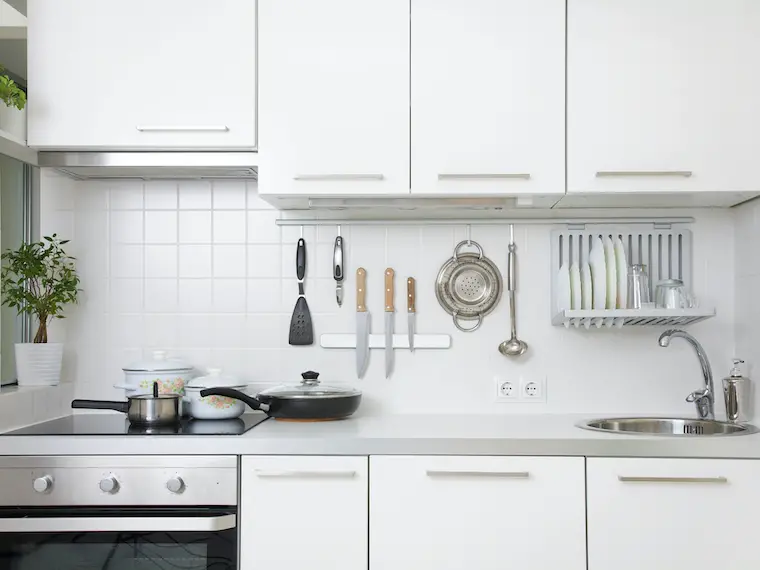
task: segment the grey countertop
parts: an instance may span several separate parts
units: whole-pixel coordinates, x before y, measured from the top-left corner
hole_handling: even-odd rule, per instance
[[[239,436],[0,436],[0,455],[267,455],[520,455],[718,458],[760,458],[760,434],[741,436],[691,438],[655,436],[625,436],[578,429],[575,424],[590,416],[525,414],[521,415],[433,415],[357,416],[339,422],[295,423],[270,420]]]

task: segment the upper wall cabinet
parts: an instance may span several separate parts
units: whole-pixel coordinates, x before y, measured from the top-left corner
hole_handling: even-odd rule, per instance
[[[752,71],[760,68],[760,2],[750,0],[568,0],[568,201],[572,193],[638,193],[643,203],[643,193],[759,193],[760,175],[757,153],[760,142],[760,77]],[[728,201],[739,202],[741,195]]]
[[[321,196],[332,195],[388,195],[409,193],[409,0],[259,0],[260,58],[260,174],[259,189],[262,194]]]
[[[565,0],[411,0],[411,56],[412,194],[488,195],[565,194]]]
[[[256,1],[247,0],[28,0],[28,144],[33,147],[59,149],[251,149],[256,147]]]

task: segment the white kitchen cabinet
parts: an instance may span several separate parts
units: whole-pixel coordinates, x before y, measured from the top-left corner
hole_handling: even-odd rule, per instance
[[[370,567],[374,570],[396,570],[400,568],[455,570],[470,568],[481,570],[500,570],[507,568],[526,570],[546,570],[552,568],[567,570],[582,570],[586,569],[584,458],[530,457],[372,456],[370,460],[371,479],[370,496]]]
[[[276,568],[280,570],[359,570],[367,568],[368,498],[368,457],[290,456],[246,456],[242,458],[240,516],[241,538],[241,570],[255,570],[265,568]]]
[[[412,193],[430,195],[563,195],[565,189],[565,0],[411,0],[411,119]]]
[[[760,174],[756,150],[760,144],[760,75],[747,71],[760,68],[760,2],[747,0],[568,0],[567,28],[568,74],[567,144],[568,193],[639,193],[643,205],[648,193],[757,193],[760,189]],[[696,199],[693,204],[706,205],[705,200]]]
[[[260,58],[260,165],[259,192],[263,194],[318,196],[335,195],[383,195],[409,193],[409,0],[356,1],[352,0],[259,0]]]
[[[757,547],[754,524],[760,504],[760,461],[736,460],[647,459],[590,458],[587,463],[588,523],[588,570],[672,570],[676,569],[711,570],[718,567],[751,568],[760,564],[760,551]]]
[[[46,0],[28,0],[28,145],[40,148],[179,149],[250,149],[256,147],[256,1],[250,0]]]

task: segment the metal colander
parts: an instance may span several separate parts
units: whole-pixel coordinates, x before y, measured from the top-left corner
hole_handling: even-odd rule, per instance
[[[456,328],[466,332],[474,331],[480,326],[483,317],[493,311],[500,299],[503,286],[501,274],[492,261],[483,255],[483,248],[475,242],[462,241],[456,246],[453,256],[442,267],[436,280],[436,295],[440,305],[453,317]],[[462,327],[458,320],[477,320],[476,326],[468,328]],[[476,247],[477,252],[459,253],[464,246]]]

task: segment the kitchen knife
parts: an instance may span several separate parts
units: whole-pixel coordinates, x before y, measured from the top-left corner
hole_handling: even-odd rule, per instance
[[[356,299],[357,303],[356,342],[356,355],[357,377],[362,378],[368,365],[369,355],[370,314],[367,310],[366,303],[366,270],[363,268],[358,268],[356,274]]]
[[[342,307],[343,297],[343,282],[344,278],[343,255],[343,239],[341,236],[337,236],[335,241],[333,263],[333,276],[336,282],[336,300],[339,307]]]
[[[408,338],[410,351],[414,352],[415,319],[416,317],[415,298],[415,279],[410,276],[407,280],[407,300],[408,322]]]
[[[394,270],[388,267],[385,271],[385,364],[386,378],[388,378],[392,372],[394,355],[393,350],[394,310]]]

